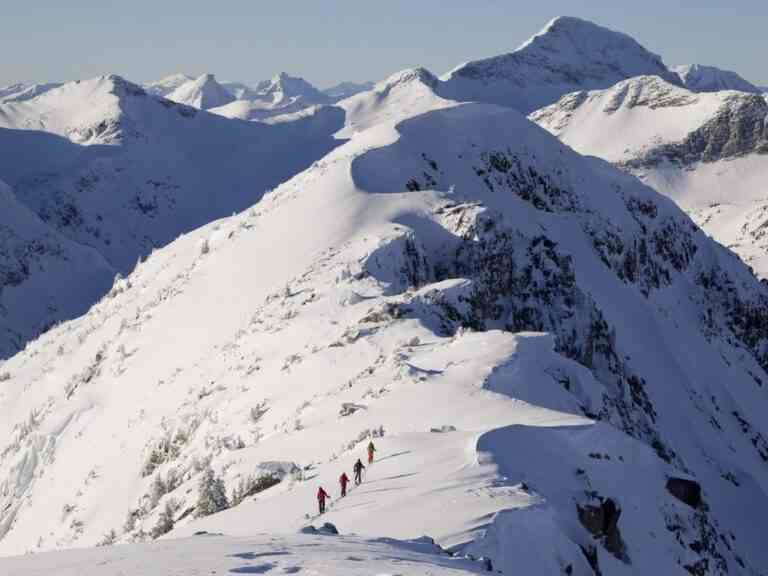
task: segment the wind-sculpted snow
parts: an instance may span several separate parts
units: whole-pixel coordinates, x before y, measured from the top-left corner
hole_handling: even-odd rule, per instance
[[[134,576],[166,576],[170,574],[295,574],[299,576],[310,574],[333,574],[339,576],[361,576],[396,573],[411,576],[427,576],[438,573],[447,576],[464,576],[488,572],[483,563],[462,558],[452,558],[426,539],[414,541],[400,541],[384,538],[367,540],[351,536],[313,535],[295,535],[278,537],[263,535],[235,539],[216,534],[203,534],[186,539],[158,544],[142,544],[116,548],[101,548],[15,558],[3,560],[5,576],[113,576],[118,573]]]
[[[332,522],[343,533],[411,539],[425,534],[460,555],[485,556],[494,570],[557,574],[762,573],[768,562],[758,529],[767,513],[765,325],[768,291],[737,258],[704,235],[672,202],[601,160],[583,158],[513,110],[482,104],[456,105],[433,94],[426,74],[408,73],[383,96],[361,94],[347,101],[359,122],[346,127],[351,139],[273,191],[248,210],[191,232],[153,254],[85,316],[52,329],[2,366],[7,373],[0,389],[0,526],[0,554],[191,535],[198,532],[293,534],[308,523]],[[318,485],[334,494],[340,472],[349,469],[371,438],[379,450],[361,485],[331,505],[323,519],[314,517]],[[260,476],[274,461],[290,472],[276,479]],[[436,109],[408,117],[431,103]],[[689,499],[680,484],[699,495]]]

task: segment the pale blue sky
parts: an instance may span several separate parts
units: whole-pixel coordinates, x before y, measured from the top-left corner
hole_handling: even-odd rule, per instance
[[[649,49],[662,55],[667,64],[698,62],[735,70],[753,82],[768,86],[768,0],[531,0],[294,0],[265,2],[260,0],[34,0],[22,1],[0,0],[0,85],[18,81],[69,80],[113,72],[135,81],[151,80],[179,71],[190,73],[214,72],[220,80],[257,81],[284,70],[324,87],[342,80],[379,80],[398,69],[422,65],[441,75],[460,62],[510,51],[558,15],[579,16],[632,35]]]

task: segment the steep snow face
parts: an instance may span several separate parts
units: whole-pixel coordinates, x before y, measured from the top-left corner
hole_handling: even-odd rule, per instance
[[[169,100],[203,110],[214,108],[225,105],[235,100],[235,96],[233,95],[217,82],[213,74],[203,74],[197,78],[181,85],[166,96]]]
[[[7,357],[22,348],[25,342],[32,339],[56,322],[82,314],[111,286],[116,271],[95,251],[72,242],[48,226],[17,199],[8,185],[0,181],[0,282],[0,357]],[[7,144],[0,131],[0,148],[4,149]]]
[[[608,90],[566,95],[556,104],[533,113],[530,118],[582,153],[596,155],[619,164],[683,206],[706,231],[719,241],[733,249],[763,277],[768,276],[768,246],[763,233],[768,175],[768,105],[761,95],[742,92],[697,93],[667,84],[657,78],[637,78],[620,83]]]
[[[281,73],[269,80],[258,83],[252,90],[244,94],[240,99],[229,104],[211,109],[211,112],[230,118],[252,121],[260,121],[275,116],[295,113],[313,106],[322,105],[332,103],[330,98],[303,79]]]
[[[36,97],[54,88],[58,88],[63,83],[51,83],[33,84],[29,85],[20,83],[0,88],[0,104],[15,102],[22,102]]]
[[[165,97],[184,84],[185,84],[194,80],[192,77],[181,73],[177,73],[163,78],[157,81],[151,82],[143,85],[148,93]]]
[[[170,530],[171,537],[200,531],[293,533],[312,518],[318,484],[331,491],[372,437],[379,450],[363,484],[327,512],[342,532],[406,538],[426,532],[443,545],[486,557],[503,573],[618,573],[761,573],[768,562],[759,527],[768,510],[766,412],[768,292],[737,258],[704,235],[672,202],[601,160],[583,158],[514,111],[495,106],[434,101],[439,109],[408,118],[391,114],[350,134],[350,140],[278,188],[251,209],[192,232],[156,252],[85,316],[53,329],[3,365],[7,375],[0,388],[0,461],[0,554],[141,539]],[[209,465],[238,506],[198,519],[198,485]],[[421,70],[392,81],[388,95],[414,104],[433,80]],[[255,478],[270,471],[282,482],[256,495]]]
[[[660,57],[650,52],[629,36],[577,18],[561,17],[553,20],[540,32],[511,53],[460,65],[444,77],[443,95],[456,100],[488,102],[515,108],[526,114],[555,102],[563,95],[575,91],[607,88],[620,81],[634,76],[656,75],[674,84],[681,83],[676,75],[666,68]]]
[[[0,106],[0,177],[14,189],[16,199],[50,227],[50,233],[97,251],[114,271],[126,274],[140,258],[187,231],[254,204],[264,192],[302,170],[341,142],[332,137],[344,124],[341,110],[322,110],[312,116],[272,127],[235,122],[146,94],[143,89],[112,75],[87,81],[68,84],[29,101]],[[83,294],[70,294],[79,306],[66,309],[82,312],[87,301],[108,288],[100,277],[95,268],[92,274],[82,274]],[[7,326],[18,334],[35,335],[41,326],[39,315],[31,316],[27,326],[19,314],[13,314],[14,322]],[[35,300],[33,292],[20,290],[18,299],[29,298],[27,307],[37,305],[42,313],[49,309],[48,301]],[[45,325],[62,318],[61,306],[52,304]],[[5,353],[27,339],[16,336],[0,345]],[[29,258],[7,254],[10,266]],[[53,286],[64,279],[54,273],[47,279]],[[13,226],[9,213],[3,213],[0,222]],[[60,269],[67,278],[72,272]]]
[[[360,83],[352,82],[343,82],[321,91],[334,102],[337,102],[363,92],[369,91],[374,88],[375,84],[374,82],[364,82]]]
[[[765,91],[746,80],[737,73],[732,71],[724,70],[715,67],[695,64],[691,65],[682,65],[673,67],[672,71],[678,76],[685,87],[695,92],[716,92],[726,90],[732,90],[753,93],[761,93]]]

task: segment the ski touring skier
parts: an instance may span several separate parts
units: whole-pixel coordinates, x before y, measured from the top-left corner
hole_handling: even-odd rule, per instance
[[[347,484],[348,484],[350,480],[348,477],[345,472],[343,472],[339,479],[341,490],[341,497],[345,497],[347,493]]]
[[[326,509],[326,499],[330,499],[330,497],[325,490],[321,487],[319,487],[317,494],[318,503],[319,507],[319,514],[323,514]]]
[[[355,484],[360,485],[362,481],[362,471],[365,467],[360,459],[358,459],[353,468],[354,472]]]
[[[373,463],[374,455],[376,451],[374,444],[371,439],[368,445],[367,449],[368,455],[368,459],[369,465]]]

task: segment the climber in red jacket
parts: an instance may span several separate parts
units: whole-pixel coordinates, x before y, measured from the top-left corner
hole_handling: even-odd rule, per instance
[[[330,497],[325,490],[320,486],[317,493],[317,497],[319,506],[319,513],[322,514],[326,511],[326,499],[330,499]]]
[[[342,497],[346,496],[347,492],[347,486],[350,480],[346,474],[347,473],[343,472],[339,479],[340,484],[341,488],[341,497]]]

